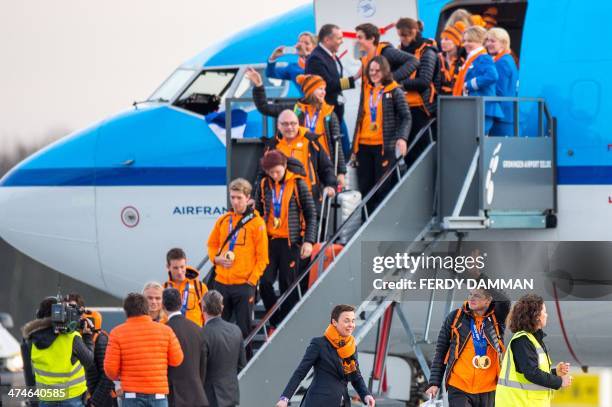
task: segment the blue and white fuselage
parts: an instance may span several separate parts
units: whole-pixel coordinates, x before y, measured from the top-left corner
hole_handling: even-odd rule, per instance
[[[246,66],[264,63],[277,44],[292,44],[301,31],[316,31],[312,5],[307,5],[256,26],[229,39],[187,61],[144,103],[68,136],[33,155],[18,165],[0,181],[0,236],[19,250],[46,265],[117,296],[140,289],[145,281],[164,279],[165,254],[170,247],[184,247],[193,265],[206,255],[206,240],[216,218],[226,210],[226,158],[223,123],[211,108],[215,103],[208,98],[188,98],[194,94],[218,94],[222,111],[226,97],[250,97],[250,84],[243,74]],[[600,1],[587,7],[571,1],[557,2],[555,8],[545,1],[530,1],[523,31],[520,72],[520,96],[545,98],[553,115],[558,118],[558,228],[549,230],[504,232],[513,240],[612,240],[612,141],[604,114],[611,111],[612,84],[608,74],[612,69],[610,58],[593,59],[592,55],[600,55],[597,41],[583,41],[585,34],[569,36],[563,30],[576,30],[575,21],[594,21],[610,14],[610,4]],[[446,1],[422,1],[418,9],[427,29],[432,30]],[[240,125],[245,135],[260,137],[260,118],[253,106],[241,106],[248,116]],[[283,81],[270,81],[265,84],[272,96],[299,96],[294,85]],[[558,23],[566,20],[572,22],[571,26]],[[605,26],[594,22],[588,27]]]

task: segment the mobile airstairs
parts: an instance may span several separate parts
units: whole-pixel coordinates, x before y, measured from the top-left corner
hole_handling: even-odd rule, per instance
[[[430,253],[443,238],[461,241],[469,230],[546,228],[555,226],[556,202],[555,159],[555,123],[542,99],[440,97],[439,102],[438,121],[431,120],[419,133],[410,147],[419,146],[420,155],[405,169],[401,160],[392,166],[351,216],[364,219],[363,223],[326,270],[321,272],[313,286],[304,293],[301,281],[308,278],[310,267],[323,261],[324,247],[300,277],[270,311],[257,320],[257,325],[245,340],[245,346],[253,346],[258,340],[262,343],[239,376],[242,407],[274,406],[300,360],[311,338],[322,335],[329,321],[330,312],[335,304],[356,304],[358,320],[355,334],[361,352],[373,352],[372,367],[363,372],[373,393],[382,395],[387,388],[385,369],[388,355],[397,351],[410,353],[420,375],[402,378],[408,389],[402,403],[391,405],[418,405],[415,399],[429,376],[429,361],[434,332],[453,305],[453,291],[438,299],[431,293],[428,300],[403,302],[396,291],[382,292],[369,289],[366,274],[371,265],[362,263],[363,244],[374,244],[379,254],[413,251]],[[484,106],[486,102],[513,103],[515,112],[515,137],[489,137],[484,135]],[[248,151],[255,151],[254,158],[262,151],[256,141],[232,139],[228,130],[228,180],[238,176],[252,177],[258,159],[248,157]],[[297,292],[301,300],[272,335],[268,336],[269,319],[284,300]],[[530,137],[517,137],[519,133],[532,131],[519,125],[519,103],[533,103],[537,107],[528,111],[537,132]],[[368,212],[366,204],[386,180],[398,181],[373,214]],[[390,269],[381,277],[387,281],[401,278],[400,270]],[[350,222],[350,217],[326,244],[334,242]],[[227,99],[225,112],[231,112],[231,103],[246,101]],[[390,328],[395,315],[400,327]],[[439,137],[434,140],[435,128]]]

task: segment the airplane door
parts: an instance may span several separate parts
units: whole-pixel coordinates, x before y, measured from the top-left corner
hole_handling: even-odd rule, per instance
[[[361,64],[359,54],[354,36],[356,26],[362,23],[372,23],[381,29],[381,41],[389,42],[395,46],[399,45],[399,39],[396,32],[395,24],[400,17],[409,17],[418,20],[417,5],[417,0],[398,1],[394,0],[315,0],[314,4],[316,29],[317,33],[323,24],[332,23],[338,25],[344,34],[344,41],[338,53],[344,68],[344,76],[353,75],[358,71]],[[359,101],[360,91],[359,87],[343,92],[345,99],[345,121],[349,131],[349,135],[352,140]]]

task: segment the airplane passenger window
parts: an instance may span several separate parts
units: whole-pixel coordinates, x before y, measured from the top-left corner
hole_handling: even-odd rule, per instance
[[[197,71],[184,69],[177,69],[147,100],[150,101],[159,101],[164,102],[171,101],[172,99],[177,93],[189,80],[195,73]]]
[[[236,76],[238,69],[218,69],[214,70],[204,70],[181,95],[175,103],[175,105],[201,115],[206,115],[216,111],[219,109],[221,102]]]

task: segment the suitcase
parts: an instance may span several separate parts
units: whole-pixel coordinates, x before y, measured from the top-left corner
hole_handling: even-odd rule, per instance
[[[362,199],[360,191],[350,190],[336,195],[336,198],[332,207],[334,219],[334,226],[333,230],[336,231],[340,228],[359,205]],[[337,242],[342,245],[345,245],[358,230],[362,223],[361,214],[355,214],[344,227]]]
[[[345,176],[346,191],[347,190],[355,190],[355,191],[359,190],[358,180],[357,175],[357,167],[352,163],[354,162],[349,162],[346,167],[347,168],[347,172]]]
[[[331,263],[335,257],[340,253],[343,248],[343,246],[339,244],[331,244],[325,248],[325,252],[323,256],[323,269],[321,273],[325,271]],[[315,264],[310,268],[308,282],[308,289],[312,286],[317,279],[319,275],[320,257]],[[325,243],[316,243],[313,247],[312,255],[311,256],[311,260],[315,258],[318,253],[320,252],[321,248]]]

